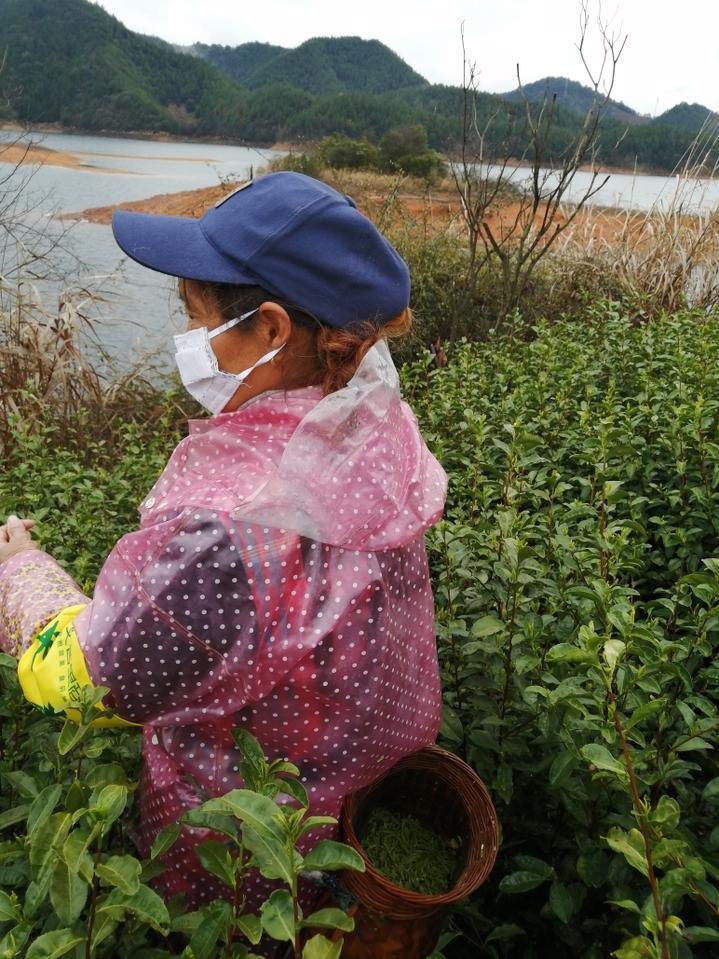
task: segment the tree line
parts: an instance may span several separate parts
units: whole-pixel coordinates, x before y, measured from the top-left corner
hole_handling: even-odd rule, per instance
[[[180,136],[220,137],[257,143],[317,141],[333,133],[379,145],[385,134],[398,128],[424,128],[429,149],[451,154],[462,138],[463,88],[429,84],[382,44],[357,38],[315,39],[291,51],[258,43],[238,48],[196,46],[195,55],[179,52],[164,41],[135,34],[95,4],[82,0],[0,0],[0,52],[6,59],[0,78],[0,119],[15,119],[32,124],[58,123],[69,129],[122,132],[164,132]],[[701,111],[689,107],[668,112],[667,118],[631,125],[608,114],[602,121],[597,159],[606,164],[672,170],[692,143]],[[486,156],[501,155],[522,159],[528,143],[524,105],[479,92],[475,99],[478,126],[485,131]],[[558,161],[581,127],[583,116],[558,102],[546,144],[548,164]],[[236,53],[248,47],[244,74]],[[362,89],[350,89],[353,76]]]

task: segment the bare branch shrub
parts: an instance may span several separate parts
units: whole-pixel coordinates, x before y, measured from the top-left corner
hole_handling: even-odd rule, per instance
[[[581,0],[578,51],[594,95],[578,132],[558,147],[552,146],[559,109],[555,97],[546,92],[540,103],[533,103],[524,91],[518,66],[517,73],[523,116],[495,113],[480,126],[477,107],[479,93],[475,65],[468,60],[462,37],[464,67],[462,137],[458,158],[452,168],[468,238],[468,259],[464,284],[466,295],[462,309],[470,309],[473,293],[485,271],[500,271],[501,293],[496,316],[484,320],[499,329],[519,303],[538,264],[591,198],[602,188],[608,178],[597,171],[598,130],[613,90],[618,63],[627,39],[612,32],[599,13],[595,21],[602,49],[598,68],[592,68],[586,51],[591,19],[588,0]],[[571,207],[558,215],[578,171],[585,166],[590,170],[589,180]],[[490,217],[509,190],[514,190],[514,203],[507,205],[499,216]],[[450,341],[455,340],[459,317],[450,326]],[[516,143],[523,142],[525,147],[517,159]],[[497,138],[497,124],[505,125],[501,136]]]
[[[51,423],[58,446],[68,441],[78,445],[78,431],[86,430],[93,440],[114,441],[116,421],[134,419],[146,422],[148,427],[168,410],[153,382],[156,373],[150,355],[138,357],[130,370],[119,373],[95,332],[96,308],[103,295],[93,284],[108,279],[101,277],[89,283],[78,280],[82,266],[68,242],[69,225],[47,216],[45,198],[31,187],[38,166],[32,153],[37,139],[23,130],[0,139],[0,456],[12,456],[15,430],[30,430]],[[55,308],[48,306],[49,290],[59,291]]]
[[[607,214],[601,210],[592,210],[586,217],[581,228],[568,234],[558,249],[564,270],[580,268],[587,274],[611,276],[623,302],[639,318],[654,315],[659,311],[674,312],[688,305],[707,312],[719,306],[719,276],[716,265],[719,254],[719,212],[706,202],[706,191],[710,182],[719,172],[719,126],[715,117],[709,117],[673,173],[672,187],[657,199],[648,211],[625,210],[622,214],[621,230],[604,230]],[[617,211],[609,213],[616,223]]]

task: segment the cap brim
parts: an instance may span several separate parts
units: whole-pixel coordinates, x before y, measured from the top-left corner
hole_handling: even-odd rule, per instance
[[[204,234],[199,220],[192,218],[154,215],[120,210],[112,215],[112,227],[114,238],[122,250],[135,261],[148,268],[167,275],[214,282],[236,284],[254,284],[258,281],[249,272],[245,273],[239,264],[228,259],[217,251]]]

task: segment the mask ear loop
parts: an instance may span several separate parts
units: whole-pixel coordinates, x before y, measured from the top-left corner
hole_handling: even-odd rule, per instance
[[[247,312],[238,317],[232,318],[208,333],[208,338],[211,339],[223,333],[237,325],[259,310],[259,306]]]

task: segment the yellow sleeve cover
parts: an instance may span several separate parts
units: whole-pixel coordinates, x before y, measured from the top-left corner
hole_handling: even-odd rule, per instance
[[[66,715],[77,721],[80,715],[79,710],[72,705],[79,703],[81,687],[93,684],[89,676],[84,656],[72,621],[85,606],[75,605],[62,610],[45,628],[38,633],[18,663],[18,678],[26,699],[44,711]],[[101,726],[135,726],[139,725],[117,717],[96,719],[92,725]]]

